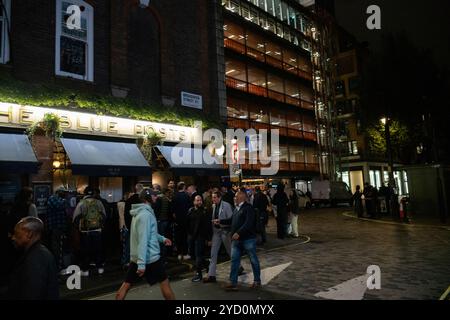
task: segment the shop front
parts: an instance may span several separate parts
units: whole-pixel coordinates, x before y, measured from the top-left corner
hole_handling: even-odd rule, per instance
[[[214,167],[200,165],[196,167],[179,167],[173,164],[164,170],[157,169],[156,176],[152,177],[152,157],[145,157],[137,141],[151,134],[161,137],[158,145],[170,144],[174,145],[182,142],[188,144],[201,140],[201,128],[188,127],[168,124],[83,113],[69,109],[45,108],[4,103],[0,103],[0,196],[2,203],[13,201],[15,195],[24,185],[35,188],[35,202],[42,204],[41,211],[45,212],[46,199],[61,186],[75,194],[81,195],[87,185],[100,189],[102,197],[112,204],[119,201],[125,192],[133,191],[133,186],[139,182],[149,187],[163,176],[168,178],[160,184],[165,185],[168,179],[178,177],[188,180],[195,176],[213,176]],[[57,116],[62,135],[50,137],[42,134],[27,135],[25,131],[43,120],[48,113]]]

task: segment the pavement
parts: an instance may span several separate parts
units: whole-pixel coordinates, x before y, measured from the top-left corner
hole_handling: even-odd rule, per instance
[[[227,283],[230,267],[229,262],[225,261],[218,266],[218,284],[191,283],[192,272],[185,273],[170,281],[177,299],[202,300],[220,300],[239,299],[256,300],[260,299],[287,300],[291,299],[374,300],[448,300],[450,280],[450,230],[444,227],[424,226],[419,228],[399,223],[380,223],[367,219],[359,219],[349,216],[349,207],[346,208],[323,208],[304,211],[299,219],[300,238],[282,240],[274,239],[275,225],[273,219],[269,225],[270,245],[257,249],[262,271],[263,287],[256,290],[249,287],[252,280],[251,267],[247,257],[243,259],[243,265],[248,273],[241,277],[240,290],[236,292],[227,292],[221,287]],[[146,283],[131,289],[127,299],[138,300],[158,300],[162,299],[158,286],[149,287]],[[115,289],[110,292],[84,298],[100,300],[114,300]]]

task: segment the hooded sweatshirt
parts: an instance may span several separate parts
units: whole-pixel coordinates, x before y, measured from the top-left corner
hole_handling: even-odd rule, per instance
[[[150,205],[141,203],[142,204],[133,204],[129,214],[132,216],[131,226],[130,243],[130,261],[135,263],[138,265],[138,269],[145,269],[145,265],[157,262],[160,258],[160,247],[159,243],[162,243],[167,239],[158,234],[157,223],[153,210]]]

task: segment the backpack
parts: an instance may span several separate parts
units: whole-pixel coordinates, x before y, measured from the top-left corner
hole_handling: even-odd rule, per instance
[[[80,220],[80,231],[88,231],[92,230],[99,229],[102,227],[102,223],[103,219],[102,213],[99,208],[96,200],[93,200],[89,201],[87,200],[83,202],[86,206],[86,210],[82,215],[81,219]]]

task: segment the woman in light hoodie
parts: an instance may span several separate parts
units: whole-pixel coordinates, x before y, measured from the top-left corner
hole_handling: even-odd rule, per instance
[[[157,200],[158,192],[150,189],[144,189],[140,194],[141,204],[133,204],[130,213],[132,217],[130,241],[130,265],[124,282],[116,295],[116,300],[124,300],[132,284],[136,282],[139,277],[145,276],[146,281],[151,285],[159,283],[162,294],[166,300],[174,300],[175,296],[170,286],[169,282],[160,254],[160,243],[164,243],[167,246],[172,246],[171,240],[159,235],[157,230],[157,220],[151,207],[151,203]]]

